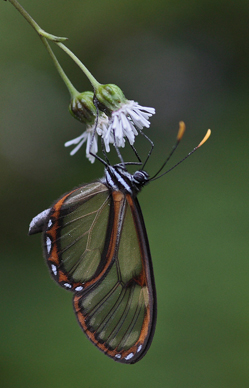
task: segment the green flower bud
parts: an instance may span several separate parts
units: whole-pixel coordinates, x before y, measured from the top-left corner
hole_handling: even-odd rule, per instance
[[[95,97],[96,97],[99,109],[109,115],[110,115],[112,111],[119,109],[121,105],[127,101],[122,91],[117,85],[111,84],[107,84],[105,85],[99,85],[95,90]]]
[[[91,92],[87,91],[79,94],[71,100],[69,107],[69,110],[73,117],[82,122],[86,124],[92,125],[94,123],[96,116],[96,109],[94,105],[93,100],[94,95],[93,92]]]

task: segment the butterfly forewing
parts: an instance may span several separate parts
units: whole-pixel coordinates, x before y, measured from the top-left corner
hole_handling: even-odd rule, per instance
[[[53,276],[58,283],[64,287],[74,290],[81,290],[84,284],[92,280],[101,272],[102,268],[105,264],[101,258],[105,243],[109,216],[110,193],[106,186],[99,182],[95,182],[81,187],[62,197],[52,208],[47,220],[47,227],[44,234],[45,252],[50,269]]]
[[[110,263],[104,274],[94,283],[83,292],[74,296],[74,306],[78,321],[89,338],[98,348],[117,361],[125,363],[134,363],[143,357],[147,351],[153,337],[156,317],[156,299],[151,261],[147,237],[142,217],[137,200],[120,192],[112,192],[110,210],[113,215],[109,226],[112,231],[112,237],[109,242],[109,246],[106,251],[107,257],[102,257],[104,261]]]

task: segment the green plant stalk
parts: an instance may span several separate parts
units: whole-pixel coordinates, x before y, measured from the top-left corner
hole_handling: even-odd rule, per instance
[[[73,98],[76,97],[78,94],[79,96],[79,91],[75,88],[65,73],[57,59],[55,55],[46,38],[45,38],[41,36],[41,39],[43,43],[48,51],[54,63],[57,70],[64,82],[67,87],[72,99]]]
[[[49,53],[54,63],[56,68],[67,87],[72,97],[74,97],[79,93],[74,87],[62,68],[57,59],[47,40],[50,40],[57,44],[63,51],[67,53],[80,68],[84,73],[87,77],[91,83],[94,89],[95,89],[100,85],[90,72],[84,65],[62,42],[68,39],[65,37],[59,37],[48,33],[43,30],[34,20],[23,7],[19,4],[17,0],[8,0],[21,14],[28,22],[34,29],[38,34]]]
[[[58,37],[53,35],[46,32],[42,29],[40,27],[28,13],[18,2],[17,0],[8,0],[21,14],[35,30],[39,35],[44,37],[55,42],[62,42],[66,40],[68,39],[65,37]]]
[[[57,45],[72,58],[75,63],[77,64],[87,77],[91,83],[94,89],[101,85],[93,76],[90,72],[85,66],[71,50],[62,43],[60,42],[56,42]]]

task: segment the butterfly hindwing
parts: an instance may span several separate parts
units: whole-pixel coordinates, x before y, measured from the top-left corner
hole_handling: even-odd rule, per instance
[[[154,332],[156,317],[156,298],[150,254],[147,236],[140,208],[137,200],[128,195],[113,191],[111,195],[110,210],[113,216],[110,220],[109,229],[111,233],[108,247],[104,253],[108,256],[103,258],[104,261],[110,263],[104,274],[87,288],[74,296],[74,307],[79,323],[90,340],[102,351],[117,361],[124,363],[135,363],[143,357],[149,348]]]

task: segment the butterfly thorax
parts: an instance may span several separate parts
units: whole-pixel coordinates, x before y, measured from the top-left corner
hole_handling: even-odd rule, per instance
[[[131,196],[136,196],[140,192],[142,188],[149,180],[149,176],[147,172],[140,170],[137,171],[133,174],[131,174],[120,165],[114,166],[108,166],[105,170],[105,176],[102,181],[104,183],[112,190],[119,191],[133,195]]]

